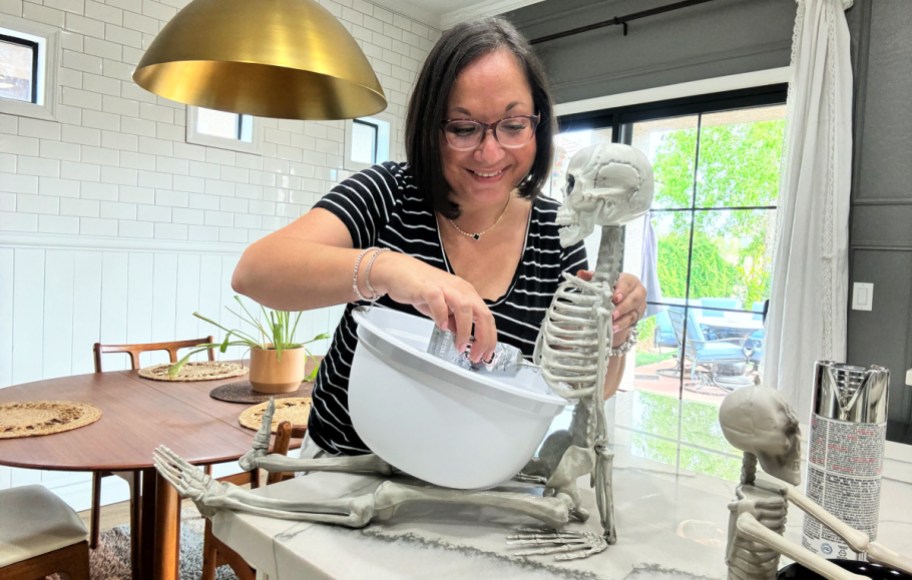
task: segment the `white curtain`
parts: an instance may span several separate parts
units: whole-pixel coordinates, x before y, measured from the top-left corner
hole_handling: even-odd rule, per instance
[[[818,360],[845,362],[848,287],[847,256],[852,147],[852,75],[850,59],[850,40],[844,10],[851,6],[852,0],[798,0],[793,40],[787,112],[786,147],[783,161],[776,241],[764,368],[764,382],[779,389],[793,406],[802,422],[809,421],[812,401],[814,362]]]

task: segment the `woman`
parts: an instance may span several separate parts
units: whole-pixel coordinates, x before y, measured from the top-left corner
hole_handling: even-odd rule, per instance
[[[297,221],[253,244],[242,256],[232,279],[235,290],[275,309],[302,310],[349,302],[315,383],[308,434],[321,450],[334,454],[357,454],[370,452],[352,428],[347,405],[348,375],[357,337],[351,311],[355,306],[376,300],[380,305],[431,317],[437,326],[455,332],[457,348],[464,352],[471,342],[470,357],[474,362],[490,359],[498,340],[513,344],[529,357],[542,320],[565,270],[576,274],[588,266],[582,243],[567,249],[560,248],[555,220],[558,202],[538,195],[550,172],[554,126],[552,105],[542,68],[525,39],[509,24],[498,18],[461,24],[443,34],[427,58],[410,101],[406,125],[407,164],[389,162],[367,169],[342,182]],[[621,346],[645,309],[645,290],[635,277],[623,275],[615,291],[614,347]],[[614,356],[609,364],[606,397],[615,392],[623,369],[623,356]]]

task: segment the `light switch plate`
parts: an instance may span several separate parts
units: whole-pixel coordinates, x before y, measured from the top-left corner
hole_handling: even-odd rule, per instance
[[[912,386],[912,369],[908,369],[906,373],[906,378],[905,382],[907,386]]]
[[[854,310],[872,311],[873,295],[873,283],[869,283],[855,282],[853,285],[852,308]]]

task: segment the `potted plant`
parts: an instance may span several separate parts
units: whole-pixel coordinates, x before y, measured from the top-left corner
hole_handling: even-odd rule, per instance
[[[176,375],[193,354],[211,348],[217,348],[223,353],[231,346],[247,346],[250,350],[249,380],[254,391],[271,394],[292,392],[299,388],[302,381],[311,380],[317,375],[317,366],[305,377],[306,362],[312,357],[306,348],[307,344],[328,338],[328,333],[321,333],[306,341],[296,341],[294,336],[302,313],[268,309],[260,304],[260,316],[254,316],[238,295],[233,297],[240,306],[239,312],[229,307],[227,310],[255,329],[250,332],[239,329],[231,329],[194,311],[193,315],[227,332],[221,343],[201,344],[171,366],[168,373],[172,376]]]

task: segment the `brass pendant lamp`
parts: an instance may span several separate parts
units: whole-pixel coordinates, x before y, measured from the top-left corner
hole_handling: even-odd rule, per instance
[[[133,74],[134,81],[143,88],[168,99],[206,108],[258,116],[297,119],[344,119],[370,115],[383,110],[387,104],[382,88],[360,47],[340,22],[314,0],[193,0],[168,22],[148,48]]]

